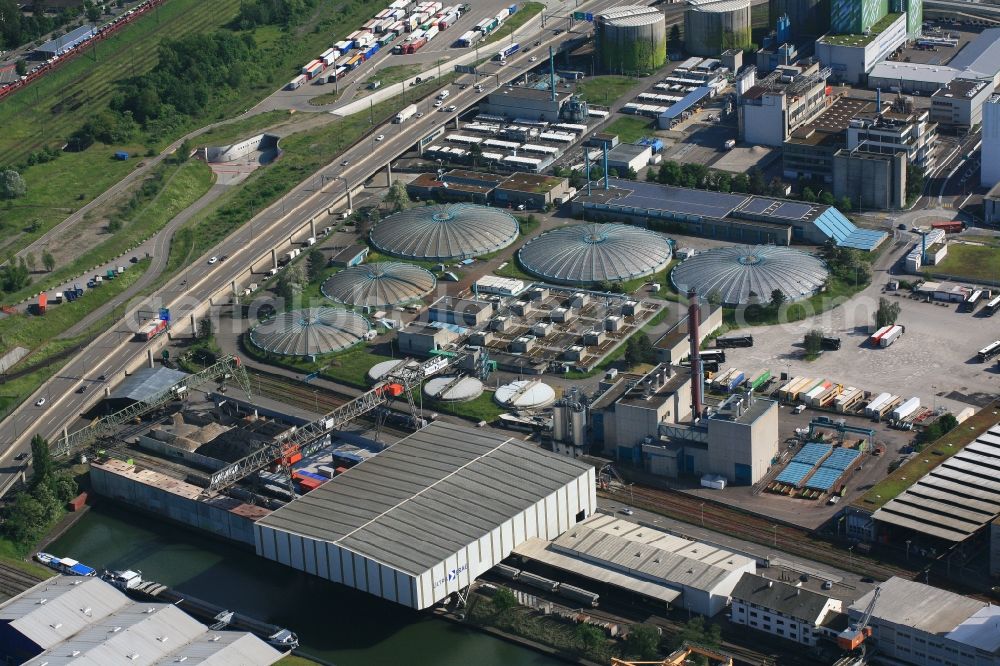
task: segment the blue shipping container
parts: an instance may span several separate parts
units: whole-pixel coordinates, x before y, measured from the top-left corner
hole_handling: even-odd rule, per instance
[[[123,151],[119,151],[114,154],[115,159],[124,161],[129,159],[129,153]]]
[[[370,59],[374,54],[378,52],[381,47],[377,42],[369,48],[365,53],[365,60]]]
[[[728,390],[732,391],[739,387],[746,379],[744,372],[738,372],[729,382],[728,386]]]

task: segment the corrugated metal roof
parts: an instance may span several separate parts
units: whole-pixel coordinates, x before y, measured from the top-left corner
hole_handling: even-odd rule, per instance
[[[1000,513],[1000,458],[1000,426],[994,426],[952,457],[942,463],[897,497],[891,500],[873,515],[875,520],[923,532],[950,541],[962,541],[995,519]]]
[[[256,637],[246,633],[208,631],[173,653],[168,658],[157,663],[170,664],[179,663],[183,658],[185,666],[225,666],[259,664],[271,664],[281,659],[283,654]]]
[[[397,443],[393,447],[258,521],[260,525],[332,543],[416,576],[500,526],[504,522],[586,473],[590,466],[501,435],[437,421]]]
[[[1000,71],[1000,28],[989,28],[981,32],[977,38],[968,44],[949,62],[949,66],[957,69],[980,73],[992,77]]]
[[[629,572],[632,576],[672,585],[681,585],[710,592],[735,571],[748,567],[753,570],[755,562],[750,558],[700,542],[691,541],[664,532],[606,515],[596,515],[572,528],[552,542],[551,549],[578,558]]]
[[[44,651],[26,664],[97,666],[119,663],[153,664],[174,663],[181,657],[187,657],[186,663],[201,663],[217,665],[266,666],[275,662],[283,656],[254,635],[241,632],[208,632],[207,627],[171,604],[135,602],[109,584],[97,578],[58,576],[41,583],[0,606],[0,619]]]
[[[879,585],[880,593],[873,610],[872,617],[883,621],[937,635],[947,634],[989,604],[938,588],[896,577],[892,577]],[[872,590],[850,605],[850,617],[857,618],[863,614],[874,595]]]
[[[96,578],[57,576],[39,584],[0,606],[0,621],[8,621],[11,627],[28,638],[43,649],[56,645],[72,636],[92,623],[109,615],[131,603],[127,597],[113,587]]]
[[[144,367],[137,370],[130,376],[110,395],[110,399],[126,399],[138,402],[143,402],[186,378],[188,373],[164,367],[148,368]]]

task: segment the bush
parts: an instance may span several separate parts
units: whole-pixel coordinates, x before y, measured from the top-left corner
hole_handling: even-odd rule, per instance
[[[27,186],[22,176],[16,171],[12,169],[8,169],[0,172],[0,198],[9,200],[24,197],[27,192]]]

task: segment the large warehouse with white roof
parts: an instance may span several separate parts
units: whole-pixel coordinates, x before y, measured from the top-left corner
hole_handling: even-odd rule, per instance
[[[496,433],[436,421],[370,460],[357,466],[257,522],[255,529],[256,552],[264,557],[415,609],[426,609],[467,587],[473,580],[511,554],[514,548],[531,537],[554,539],[596,511],[595,468]]]

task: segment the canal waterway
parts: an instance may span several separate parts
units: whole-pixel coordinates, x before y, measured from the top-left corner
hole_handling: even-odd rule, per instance
[[[254,553],[196,531],[175,526],[105,501],[94,507],[81,520],[46,549],[54,554],[72,557],[98,569],[141,569],[144,578],[167,584],[180,591],[298,632],[303,651],[340,666],[393,666],[403,664],[433,664],[437,666],[555,666],[563,662],[446,621],[427,616],[257,557]]]

